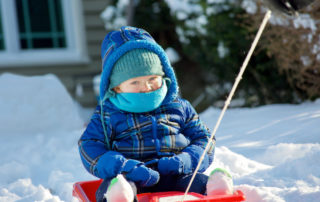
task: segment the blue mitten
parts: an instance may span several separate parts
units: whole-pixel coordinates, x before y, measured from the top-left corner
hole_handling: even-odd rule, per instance
[[[143,165],[143,163],[139,161],[130,159],[130,160],[127,161],[123,167],[121,173],[123,173],[125,175],[126,179],[134,182],[137,183],[138,186],[144,187],[148,187],[153,185],[157,183],[158,182],[160,177],[158,172]]]
[[[124,163],[126,160],[123,156],[123,155],[118,152],[112,151],[108,151],[100,157],[95,167],[94,168],[94,175],[102,179],[112,178],[118,175],[122,168]]]
[[[175,174],[188,174],[192,172],[192,163],[191,158],[189,154],[185,152],[182,152],[181,154],[175,155],[171,157],[163,157],[159,160],[158,165],[158,169],[160,173],[160,174],[164,175]]]

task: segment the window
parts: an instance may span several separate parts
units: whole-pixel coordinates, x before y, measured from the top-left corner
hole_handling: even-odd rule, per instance
[[[65,36],[63,24],[63,20],[61,4],[60,0],[34,0],[30,1],[26,0],[16,0],[16,8],[18,16],[19,36],[21,49],[53,48],[66,48],[65,40]]]
[[[88,57],[86,51],[84,35],[81,0],[17,0],[0,0],[0,23],[2,19],[2,26],[0,25],[0,67],[21,66],[50,65],[83,63],[88,62]]]
[[[1,3],[0,5],[0,51],[4,49],[4,38],[2,29],[2,25],[1,12]]]

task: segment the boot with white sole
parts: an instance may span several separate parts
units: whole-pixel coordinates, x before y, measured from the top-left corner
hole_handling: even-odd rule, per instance
[[[209,177],[206,187],[208,196],[221,195],[228,195],[233,194],[234,190],[233,189],[233,183],[232,176],[225,170],[221,168],[216,168],[216,169],[212,171]]]
[[[134,185],[130,184],[124,177],[124,176],[120,174],[116,177],[112,179],[106,193],[105,192],[105,197],[107,200],[107,202],[134,202],[135,192],[133,189]]]

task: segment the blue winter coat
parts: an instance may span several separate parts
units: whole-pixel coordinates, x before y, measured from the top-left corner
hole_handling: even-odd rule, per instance
[[[110,177],[114,177],[120,173],[120,169],[125,160],[123,157],[127,159],[136,159],[144,162],[165,156],[171,156],[179,153],[183,151],[190,153],[193,158],[192,164],[194,169],[197,165],[199,159],[208,141],[210,134],[206,127],[202,123],[199,119],[198,115],[188,101],[178,98],[172,102],[162,105],[154,111],[146,113],[131,113],[119,110],[108,100],[104,106],[103,119],[105,123],[107,134],[105,137],[100,114],[101,106],[97,107],[87,128],[83,134],[79,142],[80,155],[85,168],[94,175],[100,178],[97,166],[99,159],[102,155],[108,155],[110,160],[110,164],[106,165],[110,171]],[[206,156],[199,171],[202,172],[209,166],[213,159],[214,142]]]

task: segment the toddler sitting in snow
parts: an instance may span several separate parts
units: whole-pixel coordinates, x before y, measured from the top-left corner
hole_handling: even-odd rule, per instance
[[[129,188],[133,194],[148,192],[173,191],[185,191],[207,143],[210,136],[209,131],[201,121],[191,104],[178,96],[178,85],[174,71],[165,52],[154,40],[151,35],[142,29],[131,27],[123,27],[118,31],[113,31],[107,34],[102,44],[101,53],[103,70],[101,75],[100,92],[100,103],[97,107],[87,128],[79,140],[79,149],[82,161],[86,169],[95,176],[104,180],[96,193],[97,201],[105,201],[106,196],[108,201],[117,200],[111,197],[124,195],[111,187],[123,184],[123,180],[130,183],[122,186]],[[206,170],[213,160],[215,142],[210,142],[211,148],[207,152],[194,181],[189,191],[205,194],[208,177],[201,173]],[[121,174],[121,178],[115,178]]]

